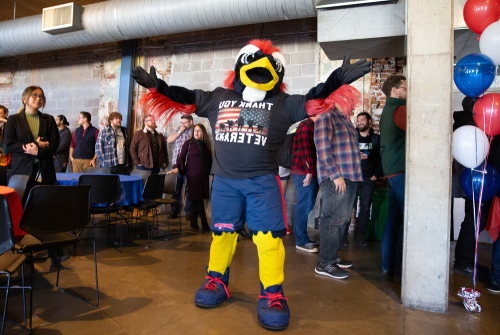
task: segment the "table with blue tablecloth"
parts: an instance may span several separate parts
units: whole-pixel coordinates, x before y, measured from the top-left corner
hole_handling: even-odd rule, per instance
[[[121,206],[125,206],[138,203],[143,200],[142,196],[143,186],[143,179],[139,177],[124,175],[119,175],[120,181],[120,200],[115,204]],[[82,173],[56,173],[56,179],[57,177],[56,185],[78,185],[78,181]]]

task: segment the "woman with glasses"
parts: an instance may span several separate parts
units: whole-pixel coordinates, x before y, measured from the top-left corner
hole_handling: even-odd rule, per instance
[[[57,126],[53,116],[40,112],[39,109],[45,107],[46,102],[46,98],[42,89],[37,86],[29,86],[23,91],[22,98],[23,107],[19,110],[17,114],[10,116],[6,126],[4,139],[8,149],[12,154],[11,175],[31,175],[26,191],[26,196],[32,187],[37,184],[37,178],[41,176],[41,183],[45,185],[54,185],[56,181],[56,176],[53,161],[53,156],[59,145],[60,138]],[[24,199],[20,200],[24,203]]]
[[[168,174],[180,172],[182,175],[186,175],[188,192],[188,196],[192,203],[191,228],[199,230],[198,221],[198,215],[201,219],[202,227],[203,231],[211,231],[207,221],[204,205],[204,199],[209,199],[209,178],[212,162],[212,154],[211,145],[205,127],[201,124],[197,124],[194,128],[193,133],[188,141],[183,144],[180,154],[174,169],[168,172]]]

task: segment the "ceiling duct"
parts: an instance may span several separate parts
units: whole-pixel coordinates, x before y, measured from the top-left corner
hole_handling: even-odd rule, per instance
[[[0,57],[12,56],[46,51],[63,49],[154,36],[252,24],[306,18],[316,16],[315,1],[310,0],[193,0],[113,0],[85,6],[82,15],[82,24],[84,30],[56,35],[51,35],[41,31],[43,16],[38,15],[7,21],[0,22]]]

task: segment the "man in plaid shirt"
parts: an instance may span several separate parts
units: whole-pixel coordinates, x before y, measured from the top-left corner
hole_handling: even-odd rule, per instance
[[[359,149],[357,131],[347,116],[337,109],[320,115],[315,123],[314,140],[318,157],[317,167],[318,173],[318,179],[322,192],[322,216],[320,222],[320,253],[315,272],[319,274],[339,279],[343,279],[349,277],[349,272],[343,269],[352,267],[352,262],[338,257],[338,253],[346,226],[350,219],[353,203],[357,188],[357,181],[362,181],[361,159]]]
[[[168,136],[167,143],[174,143],[174,150],[172,158],[172,167],[177,163],[177,159],[181,151],[183,145],[191,136],[193,132],[193,119],[191,115],[183,115],[181,118],[181,125],[177,127],[174,133]],[[183,176],[179,173],[177,177],[176,191],[172,198],[177,201],[171,205],[171,212],[168,218],[177,218],[180,211],[180,202],[182,190],[187,176]],[[191,212],[191,203],[188,197],[188,190],[186,186],[185,192],[186,198],[185,210],[186,216],[186,220],[190,220]]]
[[[309,252],[318,252],[319,242],[309,239],[307,231],[307,222],[309,213],[313,209],[316,199],[319,187],[316,177],[316,151],[314,141],[314,124],[318,116],[308,118],[299,125],[294,135],[292,165],[291,166],[291,176],[295,187],[297,191],[297,204],[294,211],[293,226],[296,242],[296,249]]]
[[[113,174],[128,174],[128,166],[130,162],[129,155],[129,141],[126,127],[121,127],[122,115],[117,112],[111,112],[108,117],[108,126],[99,132],[95,146],[95,153],[100,162],[100,166],[108,168],[108,173]]]

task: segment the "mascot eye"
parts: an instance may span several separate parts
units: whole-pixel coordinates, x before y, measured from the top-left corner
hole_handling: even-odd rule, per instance
[[[246,65],[247,64],[249,64],[255,61],[255,58],[254,54],[243,54],[241,60],[242,63]]]
[[[277,72],[281,72],[283,67],[281,61],[277,59],[275,59],[275,65],[274,67]]]

